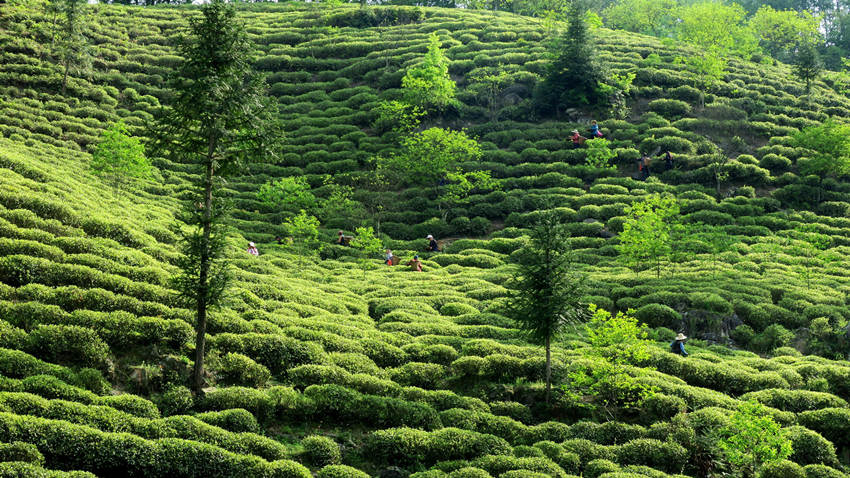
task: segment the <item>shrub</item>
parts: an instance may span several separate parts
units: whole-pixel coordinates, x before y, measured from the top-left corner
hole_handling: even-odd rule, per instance
[[[753,338],[750,344],[754,350],[762,352],[768,352],[776,348],[788,345],[794,337],[794,333],[788,330],[780,324],[773,324],[768,326],[760,333]]]
[[[128,394],[115,395],[102,397],[97,398],[97,405],[105,405],[131,414],[142,418],[155,419],[160,417],[160,412],[154,403],[142,397]]]
[[[659,99],[651,101],[648,105],[648,108],[652,111],[657,113],[667,118],[674,119],[689,113],[691,109],[690,105],[684,101],[672,99]]]
[[[30,443],[26,443],[16,441],[11,443],[0,443],[0,463],[5,462],[23,462],[32,463],[38,465],[44,465],[45,459],[36,446]],[[4,476],[1,471],[0,476]]]
[[[583,476],[589,478],[596,478],[605,473],[611,473],[620,471],[620,466],[606,459],[594,459],[586,464],[583,471]]]
[[[467,304],[454,302],[451,302],[444,305],[440,308],[440,314],[444,316],[461,316],[459,315],[478,313],[477,309]]]
[[[843,399],[834,395],[827,393],[804,390],[766,389],[748,393],[739,398],[745,400],[753,399],[767,406],[781,410],[797,413],[809,410],[816,410],[826,408],[847,408],[847,402]]]
[[[617,447],[616,454],[618,463],[625,465],[645,465],[672,473],[682,469],[687,463],[689,453],[685,448],[675,442],[662,442],[658,440],[646,438],[633,440]]]
[[[687,404],[682,398],[661,393],[655,393],[644,400],[643,406],[644,414],[642,418],[649,423],[668,420],[680,413],[687,411]]]
[[[327,437],[314,435],[305,438],[300,442],[304,450],[301,456],[306,463],[315,467],[320,467],[339,464],[341,457],[340,447],[331,439]]]
[[[842,478],[846,477],[846,474],[834,468],[824,465],[818,465],[814,464],[804,466],[805,478]]]
[[[105,371],[109,370],[109,348],[92,329],[77,326],[55,325],[42,325],[31,331],[27,338],[26,348],[29,352],[51,362],[68,363],[85,367],[90,367]]]
[[[161,394],[156,402],[162,415],[167,416],[185,414],[194,406],[194,399],[190,390],[184,386],[171,385],[165,392]]]
[[[469,459],[489,453],[496,454],[507,454],[511,453],[511,447],[506,440],[492,435],[454,428],[444,428],[430,433],[428,444],[428,451],[426,457],[433,461],[448,459]]]
[[[429,434],[423,431],[406,428],[395,428],[384,430],[379,430],[372,433],[367,437],[364,444],[365,452],[374,462],[400,465],[420,463],[424,460],[428,450]]]
[[[532,419],[532,414],[528,407],[520,403],[514,402],[495,401],[490,403],[491,412],[495,415],[502,415],[507,416],[523,423],[530,423]]]
[[[806,478],[806,474],[802,466],[791,461],[785,460],[764,464],[757,474],[757,478]]]
[[[432,388],[438,388],[439,384],[446,376],[446,371],[444,366],[438,364],[414,362],[410,362],[398,368],[391,370],[390,373],[391,379],[402,385],[409,385],[427,389]]]
[[[111,390],[111,384],[104,379],[100,371],[89,368],[83,368],[74,375],[72,382],[73,385],[89,390],[99,395],[105,394]]]
[[[492,478],[490,474],[485,471],[478,468],[472,467],[466,467],[455,470],[447,475],[451,478]]]
[[[237,408],[242,408],[252,413],[261,421],[271,416],[274,409],[274,403],[269,395],[259,390],[242,387],[228,387],[224,388],[220,388],[207,392],[199,405],[201,409],[219,411]]]
[[[651,303],[641,307],[636,311],[635,316],[639,321],[646,324],[651,327],[667,327],[673,329],[679,329],[681,325],[681,315],[670,307],[662,304]]]
[[[819,464],[833,466],[838,466],[838,461],[834,445],[819,434],[804,427],[798,426],[794,426],[787,429],[790,438],[792,442],[792,453],[789,459],[794,462],[802,465]]]
[[[328,465],[321,469],[316,475],[317,478],[369,478],[370,475],[353,467],[345,465]]]
[[[242,409],[231,409],[217,412],[206,412],[195,415],[195,418],[211,425],[216,426],[235,433],[241,433],[246,432],[255,433],[259,433],[259,425],[255,417],[249,411]]]

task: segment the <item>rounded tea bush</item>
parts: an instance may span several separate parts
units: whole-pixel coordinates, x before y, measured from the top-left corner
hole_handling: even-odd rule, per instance
[[[26,462],[40,465],[44,465],[45,459],[36,446],[32,444],[23,442],[16,441],[11,443],[0,443],[0,462]]]
[[[304,462],[312,466],[317,467],[339,464],[341,457],[341,453],[338,444],[328,437],[313,435],[305,438],[300,442],[304,449],[301,456]]]
[[[180,415],[185,414],[194,406],[194,400],[191,392],[187,387],[172,385],[163,393],[155,401],[160,411],[163,416]]]
[[[798,464],[787,460],[782,460],[782,461],[765,464],[759,471],[757,475],[758,478],[806,478],[806,474],[804,468]]]
[[[620,471],[620,466],[613,462],[605,459],[593,459],[584,466],[583,476],[589,478],[596,478],[605,473],[611,473]]]
[[[440,308],[440,314],[444,316],[458,316],[466,314],[478,313],[478,310],[474,307],[470,305],[462,303],[455,302],[447,303]]]
[[[847,475],[837,469],[824,465],[812,464],[814,465],[806,465],[804,468],[806,478],[845,478]]]
[[[321,469],[316,475],[317,478],[369,478],[370,475],[353,467],[345,465],[328,465]]]
[[[472,467],[466,467],[454,471],[448,474],[449,478],[492,478],[490,474],[485,471],[478,468]]]
[[[665,327],[673,329],[679,329],[681,324],[681,315],[669,306],[653,303],[644,305],[637,310],[635,316],[639,321],[644,323],[653,328],[660,327]]]
[[[650,110],[657,113],[666,118],[676,118],[688,114],[691,110],[691,106],[684,101],[671,99],[658,99],[650,102],[648,106]]]
[[[229,385],[239,385],[257,388],[261,387],[267,382],[271,375],[268,369],[262,365],[257,363],[249,357],[238,353],[227,353],[220,359],[220,363],[218,369],[219,380],[222,384]]]

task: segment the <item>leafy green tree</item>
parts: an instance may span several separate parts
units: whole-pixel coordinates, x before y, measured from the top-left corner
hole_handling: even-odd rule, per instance
[[[715,51],[721,54],[735,53],[747,57],[757,50],[757,40],[751,29],[744,22],[747,13],[739,4],[727,4],[712,0],[707,0],[680,7],[677,13],[679,20],[677,28],[677,39],[697,46],[706,51]]]
[[[608,162],[617,155],[610,149],[608,140],[603,138],[594,138],[586,141],[586,163],[593,168],[598,169],[616,169],[616,167]]]
[[[651,264],[656,270],[656,274],[660,278],[661,264],[670,254],[672,249],[672,230],[679,212],[679,207],[675,197],[653,194],[648,196],[644,200],[634,202],[626,210],[626,219],[623,225],[623,230],[619,237],[620,243],[616,246],[620,255],[634,265]]]
[[[819,28],[821,19],[807,11],[800,12],[792,10],[775,10],[771,5],[763,5],[758,10],[748,21],[750,27],[757,37],[761,48],[773,57],[782,61],[787,61],[797,46],[802,43],[822,43],[823,39]]]
[[[793,56],[793,69],[794,73],[800,80],[805,82],[805,90],[807,94],[811,91],[811,85],[813,81],[817,79],[823,69],[823,65],[818,52],[813,44],[806,42],[798,47]]]
[[[708,167],[712,174],[715,180],[717,198],[720,198],[722,184],[729,178],[729,166],[728,168],[729,159],[725,154],[717,153],[710,156]]]
[[[850,174],[850,125],[838,123],[830,118],[819,125],[810,126],[793,135],[793,142],[795,146],[808,149],[811,153],[808,157],[798,160],[798,167],[801,174],[808,175],[812,174],[819,176],[822,180],[829,177],[838,178]]]
[[[369,219],[381,220],[378,218],[371,218],[363,204],[354,199],[355,190],[352,186],[335,182],[336,177],[328,175],[325,179],[322,189],[326,196],[318,200],[318,216],[321,222],[327,227],[350,228],[352,224],[358,224]]]
[[[763,465],[784,460],[792,454],[792,444],[787,432],[772,418],[763,405],[753,400],[739,404],[737,411],[731,415],[729,425],[721,430],[720,448],[725,451],[728,460],[734,465],[740,468],[745,476],[754,476]]]
[[[698,52],[682,59],[696,74],[698,86],[709,88],[721,78],[726,67],[729,54],[737,54],[746,57],[757,51],[758,46],[756,37],[752,31],[744,22],[746,11],[736,3],[727,4],[712,0],[707,0],[680,7],[677,11],[678,20],[676,34],[679,40],[698,46]]]
[[[289,247],[299,256],[299,264],[303,264],[306,259],[316,257],[321,251],[323,245],[319,239],[319,220],[314,216],[310,215],[302,209],[298,214],[290,217],[282,224],[287,236],[292,239]]]
[[[282,209],[294,212],[301,210],[312,210],[316,208],[318,203],[317,199],[312,192],[309,184],[304,177],[283,177],[276,180],[266,182],[259,189],[256,195],[257,199],[268,207],[275,209]]]
[[[569,24],[565,33],[555,45],[553,50],[554,60],[548,65],[544,79],[539,84],[535,92],[535,104],[540,112],[559,114],[567,107],[593,105],[604,99],[599,86],[605,79],[604,72],[597,59],[597,55],[592,47],[585,18],[585,8],[581,1],[573,1],[569,10]]]
[[[592,315],[590,322],[585,326],[585,331],[590,347],[584,351],[587,359],[574,362],[568,374],[568,382],[561,388],[565,393],[565,398],[575,403],[589,403],[597,406],[603,411],[606,419],[615,419],[617,410],[639,407],[645,399],[654,393],[654,388],[638,381],[636,377],[646,373],[650,369],[644,368],[650,356],[651,341],[647,337],[647,325],[638,322],[633,316],[634,311],[619,312],[615,315],[590,303],[589,308]]]
[[[363,208],[364,215],[374,226],[376,232],[380,234],[382,221],[385,213],[392,208],[397,201],[397,195],[393,192],[396,188],[394,182],[398,179],[387,175],[379,169],[374,169],[345,174],[338,174],[334,176],[335,180],[341,180],[352,189],[351,200]],[[375,158],[373,162],[377,163],[379,158]],[[326,201],[326,207],[331,205]],[[341,208],[336,209],[342,213]]]
[[[88,41],[84,33],[86,25],[86,16],[87,0],[54,0],[56,4],[53,9],[59,13],[60,25],[58,40],[54,43],[60,62],[64,69],[61,94],[66,95],[68,78],[71,72],[79,73],[87,71],[91,63]]]
[[[193,165],[197,169],[198,180],[181,219],[190,229],[182,228],[183,242],[182,255],[177,264],[183,272],[175,278],[175,287],[187,304],[196,310],[196,334],[195,357],[192,386],[195,393],[201,393],[204,381],[205,340],[208,310],[219,305],[230,279],[225,255],[226,233],[224,221],[228,214],[228,204],[221,192],[223,179],[239,171],[245,159],[260,160],[273,153],[272,146],[279,135],[274,122],[274,106],[267,94],[264,79],[253,71],[252,48],[242,24],[237,21],[235,7],[218,0],[201,8],[201,14],[190,19],[190,36],[180,39],[179,48],[184,60],[178,67],[172,84],[174,96],[169,109],[162,112],[156,124],[154,150],[176,162]]]
[[[464,203],[473,191],[478,191],[497,190],[501,188],[501,181],[492,178],[489,171],[483,171],[463,172],[458,170],[453,172],[448,172],[446,176],[446,183],[441,187],[440,194],[438,199],[440,212],[444,221],[452,208]]]
[[[543,214],[538,222],[530,231],[530,239],[517,253],[517,273],[512,284],[513,289],[507,307],[507,313],[532,342],[544,346],[546,357],[545,375],[546,385],[546,399],[549,404],[551,389],[551,343],[568,325],[575,324],[584,314],[585,307],[580,300],[584,294],[585,276],[578,271],[574,263],[568,240],[567,230],[555,214],[548,212]]]
[[[496,121],[498,117],[498,107],[502,92],[512,81],[512,75],[503,70],[499,69],[498,70],[489,72],[483,72],[471,75],[469,78],[472,83],[468,89],[485,102],[487,107],[490,121]]]
[[[115,123],[109,128],[103,131],[100,141],[93,152],[90,167],[93,173],[106,179],[112,186],[115,193],[119,192],[132,181],[138,179],[149,179],[152,175],[153,168],[150,161],[144,154],[144,148],[137,138],[129,135],[127,125],[120,121]]]
[[[464,131],[455,131],[439,128],[432,128],[406,137],[402,142],[402,150],[400,154],[377,158],[377,169],[384,175],[406,184],[430,186],[436,189],[448,172],[457,170],[461,163],[472,161],[478,161],[481,157],[482,153],[478,142],[468,137]]]
[[[672,14],[678,3],[674,0],[623,0],[610,5],[601,12],[606,25],[610,28],[657,36],[663,36],[672,30],[674,16]]]
[[[455,98],[456,90],[456,85],[448,73],[448,60],[440,48],[440,40],[436,34],[432,33],[429,37],[428,50],[421,64],[409,68],[402,80],[402,87],[403,97],[405,101],[429,113],[441,113],[449,107],[458,104]]]
[[[728,61],[727,56],[717,47],[711,47],[688,56],[676,58],[676,62],[686,64],[694,74],[694,82],[696,86],[709,91],[717,82],[723,78]],[[704,95],[699,99],[702,107],[704,99]]]
[[[375,260],[383,253],[383,244],[381,240],[376,237],[372,227],[359,227],[355,229],[355,235],[351,242],[352,246],[361,252],[360,263],[365,279],[367,270],[370,266],[375,264]]]
[[[395,133],[400,139],[407,135],[411,134],[419,126],[421,119],[426,113],[417,106],[403,102],[394,100],[380,102],[375,109],[377,116],[372,126],[375,131],[380,134],[391,132]]]

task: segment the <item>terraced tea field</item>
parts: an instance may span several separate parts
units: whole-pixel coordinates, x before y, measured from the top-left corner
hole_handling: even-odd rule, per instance
[[[762,470],[761,477],[843,477],[850,460],[850,340],[847,336],[850,200],[848,183],[799,174],[810,152],[795,146],[791,136],[802,128],[850,116],[850,100],[820,81],[809,96],[787,67],[733,61],[724,79],[703,92],[696,74],[675,59],[693,53],[685,46],[642,36],[595,29],[599,54],[615,72],[636,74],[630,114],[625,120],[599,119],[616,152],[616,169],[602,170],[585,165],[585,149],[568,148],[568,131],[586,128],[590,118],[539,118],[531,105],[532,87],[544,70],[548,30],[535,20],[502,13],[405,7],[328,8],[288,4],[239,7],[287,132],[283,154],[275,164],[254,163],[226,188],[236,207],[229,244],[235,282],[224,306],[211,316],[208,331],[209,389],[196,398],[186,389],[194,347],[193,312],[177,301],[169,279],[177,270],[178,238],[171,225],[193,177],[190,166],[158,159],[155,179],[117,195],[87,168],[101,131],[121,118],[140,135],[170,94],[164,81],[180,60],[172,44],[194,8],[91,6],[87,28],[95,59],[88,75],[73,75],[61,96],[62,68],[51,60],[48,17],[38,2],[0,4],[0,436],[0,476],[163,476],[354,477],[413,478],[705,476],[741,471],[708,445],[744,401],[755,400],[785,429],[794,449],[788,460]],[[477,195],[442,219],[430,188],[409,188],[392,194],[380,221],[385,244],[405,260],[424,247],[426,233],[447,239],[444,253],[423,255],[424,273],[381,265],[377,256],[366,270],[353,249],[329,245],[319,259],[300,256],[275,243],[284,216],[256,199],[257,189],[271,178],[304,176],[319,196],[331,194],[325,180],[365,169],[373,156],[397,150],[394,137],[373,127],[379,101],[399,98],[404,70],[421,59],[432,31],[441,39],[462,106],[433,124],[465,129],[483,145],[481,168],[503,181],[503,190]],[[651,354],[628,372],[654,393],[638,408],[610,410],[566,398],[544,405],[544,349],[529,343],[503,311],[514,272],[512,257],[543,208],[554,208],[572,233],[569,241],[589,285],[586,301],[612,311],[629,309],[650,328]],[[617,250],[628,206],[658,192],[678,198],[682,236],[660,270],[628,267]],[[582,328],[576,327],[553,344],[553,382],[563,384],[578,367],[598,367]],[[476,93],[471,78],[498,66],[512,74],[513,82],[494,107]],[[635,181],[635,158],[659,147],[673,151],[675,168]],[[350,231],[360,223],[353,215],[324,224],[322,240],[331,244],[337,228]],[[680,329],[693,336],[685,358],[670,354],[668,343]],[[719,186],[710,161],[718,151],[731,157]],[[245,254],[247,241],[257,242],[260,257]],[[356,191],[354,198],[367,204],[375,193]]]

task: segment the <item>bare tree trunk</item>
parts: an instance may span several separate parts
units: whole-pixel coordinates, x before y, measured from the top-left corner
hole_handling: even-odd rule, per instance
[[[546,402],[548,406],[550,404],[551,386],[551,352],[550,341],[551,339],[548,335],[545,342],[546,362],[546,368],[545,372],[546,378]]]
[[[204,196],[203,227],[197,300],[196,347],[192,384],[194,393],[201,394],[204,382],[205,337],[207,317],[207,307],[210,261],[209,250],[212,216],[211,212],[212,200],[212,186],[214,170],[212,158],[209,157],[205,173]],[[210,140],[210,156],[212,156],[213,140]]]
[[[69,74],[70,64],[69,60],[66,58],[64,61],[64,66],[65,66],[62,85],[62,93],[61,91],[62,96],[65,96],[66,92],[67,82]]]

